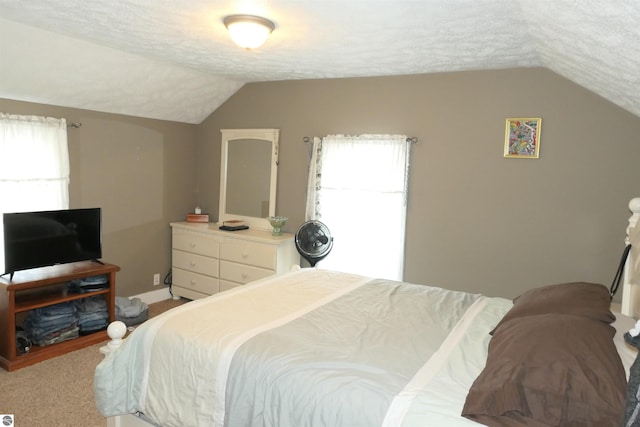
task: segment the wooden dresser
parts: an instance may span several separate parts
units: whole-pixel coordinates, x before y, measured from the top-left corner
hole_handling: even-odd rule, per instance
[[[172,295],[193,299],[201,298],[239,286],[255,280],[288,271],[301,262],[294,242],[294,235],[285,233],[280,236],[272,236],[271,231],[255,229],[232,231],[223,231],[218,229],[219,224],[207,223],[176,222],[170,224],[172,228]]]

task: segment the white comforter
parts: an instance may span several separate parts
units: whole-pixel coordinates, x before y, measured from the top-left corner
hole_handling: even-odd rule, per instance
[[[359,276],[316,269],[303,269],[183,305],[147,322],[134,331],[121,348],[107,357],[95,370],[95,391],[98,408],[104,416],[141,412],[149,419],[162,426],[346,426],[371,426],[478,425],[459,416],[467,391],[485,364],[490,331],[512,305],[510,301],[419,285],[376,280]]]

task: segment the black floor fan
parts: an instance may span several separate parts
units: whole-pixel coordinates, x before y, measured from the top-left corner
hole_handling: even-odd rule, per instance
[[[296,247],[301,256],[309,262],[311,267],[315,267],[316,263],[326,257],[332,249],[333,243],[333,239],[327,226],[322,222],[315,220],[311,220],[302,224],[295,235],[295,241]]]

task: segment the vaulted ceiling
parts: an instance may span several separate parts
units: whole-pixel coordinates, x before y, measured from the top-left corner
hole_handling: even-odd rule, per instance
[[[80,0],[0,0],[0,97],[49,104],[198,124],[247,82],[319,78],[377,76],[520,67],[545,67],[640,116],[640,2],[636,0],[315,0],[282,1],[127,0],[90,1]],[[250,52],[233,45],[221,20],[226,16],[239,13],[263,16],[273,21],[277,27],[265,45]]]

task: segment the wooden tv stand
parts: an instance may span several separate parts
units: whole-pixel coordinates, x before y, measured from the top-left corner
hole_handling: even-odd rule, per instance
[[[18,354],[16,347],[16,328],[31,310],[73,300],[77,300],[96,295],[103,295],[107,302],[110,323],[115,320],[115,276],[120,267],[110,264],[103,264],[93,261],[78,262],[15,272],[12,279],[7,275],[0,277],[0,366],[6,370],[11,371],[103,341],[108,338],[105,330],[46,346],[32,346],[27,354]],[[100,275],[107,275],[109,280],[109,288],[92,292],[78,293],[67,291],[67,281]]]

